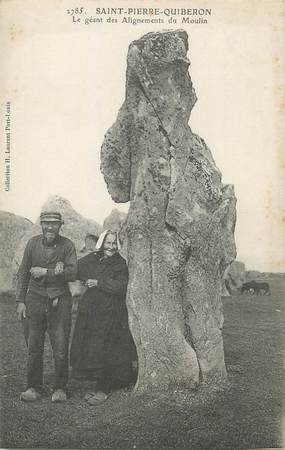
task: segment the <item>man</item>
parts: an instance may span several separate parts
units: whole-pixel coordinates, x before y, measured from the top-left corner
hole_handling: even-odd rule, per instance
[[[79,256],[84,256],[87,254],[94,252],[96,249],[96,244],[98,240],[98,237],[93,234],[89,233],[87,233],[85,237],[85,243],[84,247],[80,250],[81,255]]]
[[[24,331],[28,349],[27,374],[27,388],[19,397],[24,401],[35,401],[40,397],[40,393],[43,382],[43,360],[45,332],[48,331],[52,347],[55,364],[55,389],[52,395],[52,402],[61,402],[66,400],[66,390],[68,379],[68,346],[71,324],[71,310],[72,304],[71,295],[67,283],[75,280],[77,275],[77,259],[74,244],[68,239],[59,234],[60,229],[63,223],[61,214],[57,212],[44,212],[39,216],[42,228],[42,234],[31,238],[27,244],[18,274],[17,292],[16,297],[18,319],[23,321]]]

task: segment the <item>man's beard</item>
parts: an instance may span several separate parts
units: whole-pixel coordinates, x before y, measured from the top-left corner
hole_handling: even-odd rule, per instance
[[[52,243],[56,240],[57,234],[57,233],[49,231],[46,231],[44,234],[44,236],[48,244],[54,244]]]

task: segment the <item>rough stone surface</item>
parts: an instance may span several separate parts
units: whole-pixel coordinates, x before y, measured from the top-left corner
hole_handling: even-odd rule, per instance
[[[60,232],[64,236],[72,240],[76,248],[77,254],[80,258],[80,251],[84,245],[84,240],[87,233],[91,233],[97,235],[101,232],[102,228],[98,223],[93,220],[84,217],[75,211],[68,200],[59,196],[51,196],[44,204],[41,211],[52,211],[61,212],[64,222]],[[39,218],[36,222],[25,234],[22,238],[14,257],[13,264],[14,281],[21,262],[25,247],[30,238],[41,233],[42,232]],[[71,291],[73,291],[73,285],[71,282],[70,285]]]
[[[0,211],[0,243],[1,251],[0,274],[0,292],[7,292],[11,291],[13,287],[12,264],[15,252],[18,247],[22,237],[32,226],[32,222],[26,218],[4,211]]]
[[[244,276],[244,280],[245,282],[255,280],[262,278],[263,278],[263,273],[260,272],[256,270],[248,270],[250,271],[245,271]]]
[[[110,229],[113,231],[117,231],[120,232],[123,228],[126,221],[127,215],[127,214],[116,209],[113,209],[108,217],[104,220],[103,225],[103,230]]]
[[[226,287],[230,294],[234,293],[239,291],[243,284],[246,280],[246,276],[245,265],[244,263],[237,261],[235,261],[231,263],[231,264],[227,269],[224,278]]]
[[[221,329],[223,324],[223,317],[221,305],[221,281],[225,270],[236,256],[234,237],[236,199],[232,185],[222,185],[220,171],[216,166],[210,151],[202,138],[192,132],[188,124],[191,111],[196,101],[196,96],[188,70],[190,62],[187,57],[188,37],[184,30],[165,32],[149,33],[130,45],[127,60],[126,98],[115,123],[106,134],[101,153],[101,169],[113,200],[117,202],[131,202],[126,224],[127,236],[125,242],[130,276],[127,297],[130,325],[138,351],[139,363],[137,389],[153,388],[163,388],[171,384],[195,387],[200,380],[213,382],[226,377]]]
[[[231,294],[228,288],[227,287],[226,279],[223,276],[221,283],[221,296],[223,297],[227,297],[231,295]]]

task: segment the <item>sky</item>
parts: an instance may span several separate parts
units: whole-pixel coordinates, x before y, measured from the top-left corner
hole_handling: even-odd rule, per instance
[[[5,87],[1,92],[1,162],[1,181],[5,176],[4,150],[7,144],[5,131],[7,102],[10,102],[11,137],[10,156],[10,190],[5,192],[3,180],[0,193],[1,209],[26,217],[33,221],[37,219],[42,205],[51,194],[66,197],[78,212],[101,223],[114,207],[127,213],[128,204],[114,204],[109,196],[100,168],[100,149],[106,132],[114,122],[125,95],[126,56],[130,42],[151,31],[182,28],[187,31],[189,38],[190,73],[198,99],[189,121],[190,127],[206,141],[223,176],[223,182],[234,185],[237,198],[237,221],[235,234],[238,254],[237,259],[244,262],[248,269],[285,272],[285,207],[284,96],[284,65],[285,45],[282,39],[282,2],[278,0],[244,1],[194,1],[192,7],[211,8],[212,12],[207,24],[181,24],[181,15],[175,15],[177,24],[169,23],[166,14],[162,14],[163,24],[141,24],[121,23],[123,16],[113,15],[117,23],[95,23],[85,24],[83,18],[110,17],[96,14],[96,7],[157,7],[163,11],[167,8],[177,9],[189,8],[189,2],[183,0],[131,1],[111,1],[83,0],[84,15],[79,23],[74,22],[67,10],[77,6],[72,0],[37,1],[25,0],[25,9],[19,0],[2,0],[0,14],[0,53],[1,61],[0,84]],[[130,14],[132,18],[150,17]]]

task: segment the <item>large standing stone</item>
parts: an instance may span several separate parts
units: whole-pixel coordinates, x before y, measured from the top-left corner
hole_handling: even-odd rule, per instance
[[[221,184],[221,175],[205,142],[197,135],[192,132],[188,124],[190,113],[196,101],[196,95],[188,72],[189,62],[187,57],[188,43],[187,33],[183,30],[149,33],[130,45],[127,60],[126,98],[115,123],[106,134],[101,153],[101,166],[109,192],[115,202],[131,202],[127,220],[127,255],[129,270],[129,281],[127,299],[131,328],[137,348],[139,360],[139,369],[137,389],[143,389],[150,386],[163,388],[171,384],[183,384],[194,386],[201,380],[220,380],[226,377],[221,329],[223,324],[223,317],[221,305],[221,279],[226,268],[235,257],[234,229],[235,225],[235,199],[233,186]]]
[[[249,270],[244,272],[244,277],[243,282],[255,280],[262,278],[263,278],[263,273],[260,272],[256,270]]]
[[[127,215],[127,214],[116,209],[113,209],[108,217],[104,220],[103,225],[103,230],[109,229],[113,231],[118,231],[119,233],[122,229],[126,221]]]
[[[12,264],[15,252],[23,236],[32,226],[32,222],[25,218],[5,211],[0,211],[0,243],[1,251],[0,274],[0,291],[5,292],[11,291],[13,287]]]
[[[245,264],[241,262],[237,261],[233,261],[227,269],[224,277],[225,281],[225,284],[230,294],[231,293],[239,292],[239,291],[243,284],[246,280],[246,277]]]
[[[59,196],[51,196],[44,204],[41,211],[52,211],[61,212],[64,222],[60,232],[64,236],[72,240],[76,248],[78,256],[80,256],[80,251],[83,247],[86,234],[91,233],[97,235],[101,232],[101,226],[93,220],[85,218],[76,211],[73,208],[68,200]],[[23,237],[15,254],[13,262],[13,270],[14,276],[16,275],[23,256],[24,250],[29,239],[34,236],[42,233],[39,217],[35,224],[27,231]],[[71,289],[73,288],[73,284],[71,284]]]

